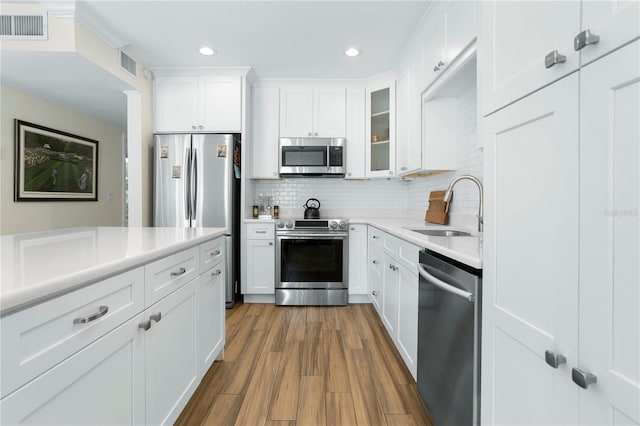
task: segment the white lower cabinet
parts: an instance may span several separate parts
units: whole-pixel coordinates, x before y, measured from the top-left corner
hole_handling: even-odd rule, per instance
[[[419,247],[418,247],[378,230],[374,227],[369,227],[369,256],[368,279],[371,300],[387,331],[412,375],[416,379],[417,369],[418,285],[417,267]]]
[[[349,226],[349,257],[349,279],[348,283],[349,287],[348,291],[349,295],[366,295],[368,291],[367,278],[367,264],[361,260],[367,252],[367,225],[355,224]]]
[[[210,366],[223,350],[225,339],[225,267],[223,237],[132,270],[2,318],[2,372],[11,367],[16,371],[0,402],[0,424],[52,424],[75,425],[100,424],[110,425],[139,424],[157,425],[174,423]],[[168,282],[174,288],[154,303],[157,292],[149,292],[152,302],[144,303],[145,277],[143,269],[147,271],[147,289],[161,288],[155,284]],[[218,262],[199,275],[199,251],[210,252]],[[196,277],[183,285],[176,282],[191,272]],[[169,280],[172,271],[178,273]]]
[[[197,359],[199,375],[203,376],[211,366],[223,349],[225,342],[225,305],[218,302],[225,299],[225,285],[226,279],[225,262],[220,262],[210,270],[200,276],[198,280],[196,293],[197,301]]]
[[[140,314],[125,323],[8,396],[0,402],[0,423],[4,425],[33,424],[85,425],[92,424],[117,425],[150,423],[145,418],[145,338],[144,331],[137,327],[144,317]]]
[[[247,252],[247,273],[246,294],[275,294],[275,244],[274,240],[275,228],[273,223],[265,224],[251,224],[247,225],[247,240],[246,244]]]
[[[192,281],[148,309],[143,313],[150,326],[145,335],[146,417],[147,425],[171,424],[175,421],[199,383],[198,373],[196,341],[196,282]]]

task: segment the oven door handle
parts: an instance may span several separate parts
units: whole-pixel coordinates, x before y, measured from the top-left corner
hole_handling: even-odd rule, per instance
[[[470,293],[458,288],[451,285],[439,279],[427,272],[422,264],[418,263],[417,267],[419,275],[423,278],[428,282],[445,291],[464,298],[472,303],[476,300],[474,294]]]

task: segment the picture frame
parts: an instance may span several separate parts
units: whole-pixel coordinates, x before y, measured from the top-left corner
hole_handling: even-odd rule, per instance
[[[25,121],[15,119],[14,201],[98,201],[98,141]]]

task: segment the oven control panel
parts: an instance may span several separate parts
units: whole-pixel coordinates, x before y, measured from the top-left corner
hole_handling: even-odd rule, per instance
[[[293,230],[302,231],[339,232],[346,231],[348,227],[348,219],[302,219],[298,220],[290,219],[278,219],[276,222],[276,230],[289,231]]]

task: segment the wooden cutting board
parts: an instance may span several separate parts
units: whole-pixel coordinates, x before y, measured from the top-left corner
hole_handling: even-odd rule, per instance
[[[431,191],[429,198],[429,205],[425,217],[425,221],[427,222],[446,225],[448,222],[448,204],[443,199],[444,195],[446,191]]]

